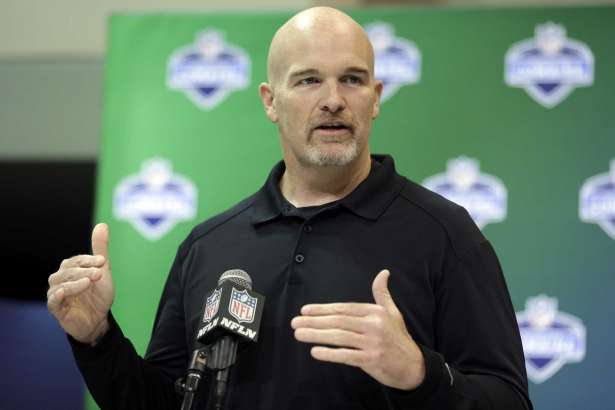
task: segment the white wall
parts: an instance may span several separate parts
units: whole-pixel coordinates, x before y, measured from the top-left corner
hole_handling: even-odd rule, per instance
[[[107,17],[114,12],[151,12],[163,10],[168,11],[195,11],[245,9],[299,9],[307,7],[313,2],[308,0],[94,0],[0,0],[0,58],[26,56],[46,56],[103,55],[105,47],[105,26]]]
[[[615,0],[0,0],[0,58],[31,55],[44,56],[103,55],[105,47],[105,20],[111,13],[124,11],[151,12],[159,10],[178,11],[250,9],[254,10],[273,9],[301,9],[314,4],[326,4],[357,7],[369,5],[383,5],[388,3],[401,4],[473,5],[492,6],[517,5],[521,6],[534,5],[577,4],[581,5],[615,3]]]

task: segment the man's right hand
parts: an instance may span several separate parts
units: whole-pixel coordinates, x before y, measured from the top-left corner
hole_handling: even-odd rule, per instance
[[[47,303],[49,311],[59,322],[62,328],[75,339],[80,342],[93,345],[108,329],[108,314],[114,298],[114,291],[108,254],[109,231],[107,224],[97,224],[92,231],[92,255],[79,255],[64,260],[61,264],[58,271],[49,276],[49,283],[50,287],[47,293]]]

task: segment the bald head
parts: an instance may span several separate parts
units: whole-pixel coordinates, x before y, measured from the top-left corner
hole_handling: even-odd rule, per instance
[[[321,47],[328,44],[345,41],[351,43],[358,53],[365,58],[370,73],[373,77],[374,58],[372,46],[366,33],[362,27],[348,15],[336,9],[328,7],[315,7],[303,11],[295,15],[276,31],[271,43],[268,58],[268,80],[271,85],[277,84],[284,77],[284,69],[289,67],[297,56],[302,54],[307,47]]]

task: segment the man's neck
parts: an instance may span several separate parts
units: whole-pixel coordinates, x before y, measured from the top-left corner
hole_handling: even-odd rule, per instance
[[[342,167],[329,166],[325,167],[312,167],[288,166],[284,172],[279,184],[281,192],[285,199],[296,207],[317,206],[336,201],[350,194],[369,174],[371,167],[371,158],[368,154],[365,158],[358,158],[352,163]]]

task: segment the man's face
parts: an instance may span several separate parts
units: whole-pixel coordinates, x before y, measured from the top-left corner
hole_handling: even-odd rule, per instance
[[[379,114],[379,97],[382,87],[381,83],[374,81],[371,52],[364,39],[356,34],[349,33],[340,35],[301,36],[287,43],[275,81],[269,86],[272,98],[269,107],[260,87],[269,119],[278,124],[285,161],[298,163],[303,166],[345,166],[363,154],[368,153],[367,145],[373,119]]]

